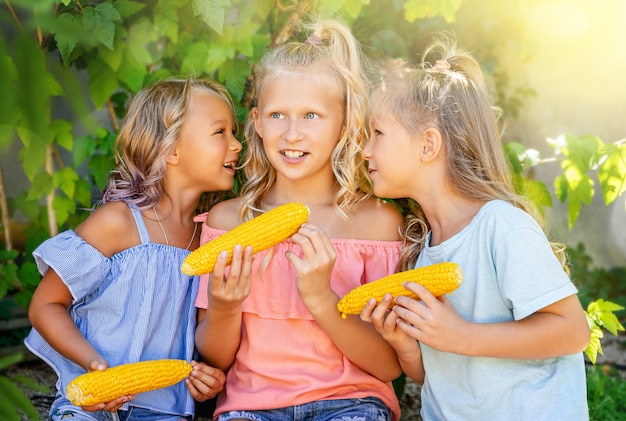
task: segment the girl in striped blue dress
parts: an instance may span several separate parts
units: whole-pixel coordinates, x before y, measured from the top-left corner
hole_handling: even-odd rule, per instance
[[[172,78],[155,84],[139,93],[132,101],[117,140],[116,155],[117,166],[112,173],[100,207],[74,230],[65,231],[46,241],[35,250],[34,256],[43,278],[34,294],[29,309],[29,315],[33,328],[25,342],[31,351],[47,362],[58,374],[56,398],[51,407],[49,419],[100,420],[193,420],[195,401],[206,401],[222,390],[225,377],[221,370],[195,361],[194,334],[196,323],[195,299],[197,292],[197,278],[183,275],[179,270],[183,259],[198,246],[199,234],[194,216],[202,206],[217,198],[217,192],[232,190],[236,165],[241,147],[235,136],[236,121],[230,96],[222,86],[207,80]],[[65,388],[77,375],[125,363],[166,358],[190,360],[194,369],[186,380],[173,386],[88,407],[73,406],[65,396]]]

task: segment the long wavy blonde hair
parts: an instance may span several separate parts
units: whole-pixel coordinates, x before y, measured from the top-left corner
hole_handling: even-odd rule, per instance
[[[393,61],[376,84],[370,99],[371,110],[392,120],[402,126],[410,133],[421,133],[426,127],[435,127],[441,132],[448,152],[447,163],[449,183],[463,196],[482,201],[501,199],[527,212],[545,229],[544,221],[533,202],[515,192],[508,161],[504,153],[498,122],[498,109],[494,107],[480,65],[468,52],[458,49],[454,40],[444,36],[436,40],[427,48],[419,65],[413,66],[402,60]],[[405,223],[401,234],[405,243],[399,265],[404,270],[412,268],[424,245],[430,227],[419,204],[405,198],[400,202],[405,210]],[[553,251],[566,270],[566,257],[564,244],[551,243]]]
[[[115,155],[116,167],[111,174],[102,199],[101,203],[118,200],[124,200],[137,205],[139,209],[149,208],[155,205],[164,193],[163,179],[165,175],[167,158],[172,152],[190,108],[192,92],[211,92],[223,98],[229,106],[233,114],[233,121],[236,121],[232,99],[228,91],[221,85],[211,80],[198,78],[181,78],[173,77],[158,82],[137,93],[131,100],[116,141]],[[199,203],[198,212],[206,211],[208,207],[220,200],[223,193],[206,193]]]
[[[360,153],[367,137],[366,124],[367,90],[365,80],[360,46],[346,25],[334,19],[317,20],[310,26],[311,34],[305,42],[294,41],[283,44],[266,54],[253,68],[254,86],[252,108],[258,103],[258,97],[263,91],[264,83],[270,78],[279,77],[283,74],[308,74],[323,72],[334,77],[336,85],[329,88],[338,95],[345,106],[344,130],[331,155],[331,164],[339,188],[333,201],[340,214],[345,215],[344,211],[371,194],[365,162]],[[262,140],[256,131],[251,113],[249,113],[244,128],[246,147],[242,162],[245,182],[241,189],[240,195],[241,199],[240,212],[242,220],[248,220],[260,213],[262,201],[276,180],[276,171],[271,165],[264,150]]]

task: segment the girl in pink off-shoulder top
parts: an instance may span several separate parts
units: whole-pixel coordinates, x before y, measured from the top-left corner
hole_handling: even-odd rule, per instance
[[[255,98],[246,126],[246,150],[242,165],[246,178],[240,197],[219,203],[199,219],[204,221],[201,242],[205,242],[257,215],[287,202],[299,201],[310,208],[310,218],[290,240],[252,256],[251,248],[234,247],[231,266],[226,268],[226,252],[222,252],[212,274],[202,277],[196,304],[199,308],[196,347],[205,361],[227,371],[226,389],[219,395],[214,420],[233,420],[356,419],[397,420],[400,414],[398,401],[390,382],[402,374],[395,352],[370,324],[355,315],[343,320],[335,305],[352,288],[395,272],[401,245],[398,229],[403,218],[393,205],[370,196],[366,168],[360,153],[365,140],[366,92],[357,42],[344,24],[329,19],[313,25],[314,31],[307,41],[284,44],[268,53],[254,68]]]

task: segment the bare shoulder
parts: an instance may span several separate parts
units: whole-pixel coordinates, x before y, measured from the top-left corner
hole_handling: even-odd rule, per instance
[[[240,198],[235,198],[220,202],[215,205],[209,210],[205,224],[213,228],[223,230],[229,230],[241,224],[241,219],[239,213],[239,208]]]
[[[354,229],[358,231],[360,238],[364,238],[372,240],[389,241],[393,241],[400,240],[399,229],[401,227],[403,218],[401,213],[397,207],[393,204],[384,200],[375,198],[370,198],[357,204],[351,217]]]
[[[139,236],[134,218],[127,204],[121,201],[113,201],[105,204],[97,209],[82,223],[76,229],[76,233],[105,256],[109,257],[121,251],[139,244]]]

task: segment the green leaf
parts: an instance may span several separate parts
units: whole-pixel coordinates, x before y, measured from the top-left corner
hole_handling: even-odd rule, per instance
[[[591,336],[590,341],[587,347],[584,352],[590,360],[592,364],[596,363],[598,353],[603,354],[601,343],[601,338],[603,337],[603,333],[600,327],[594,325],[590,326],[591,332]]]
[[[77,137],[74,141],[74,146],[72,150],[73,154],[73,164],[76,168],[95,152],[96,146],[96,142],[88,136],[84,135]]]
[[[130,49],[126,49],[121,66],[120,67],[118,76],[120,80],[124,82],[134,93],[139,92],[143,87],[144,78],[147,74],[147,70],[144,64],[141,63],[131,51]]]
[[[81,205],[86,208],[91,207],[92,199],[92,194],[91,190],[92,188],[91,184],[86,181],[82,179],[78,179],[76,183],[73,198]],[[97,186],[101,189],[105,186]]]
[[[441,16],[448,22],[454,22],[456,18],[456,12],[459,8],[463,0],[407,0],[403,7],[405,14],[405,19],[409,22],[413,22],[419,19],[428,18],[432,18],[437,16]]]
[[[33,180],[36,175],[41,171],[45,164],[47,143],[38,138],[34,137],[34,134],[22,128],[18,128],[18,134],[23,142],[27,136],[29,139],[27,144],[20,150],[18,155],[25,173],[30,180]]]
[[[14,406],[14,408],[20,408],[30,419],[35,420],[39,418],[37,410],[24,393],[24,392],[15,385],[6,377],[0,375],[0,390],[2,390],[3,401],[6,397]],[[3,420],[9,421],[10,418],[3,418]]]
[[[363,6],[364,5],[369,3],[369,0],[347,0],[344,5],[343,9],[347,14],[347,15],[353,19],[356,19],[359,15]]]
[[[28,193],[27,200],[37,200],[45,196],[51,192],[53,187],[53,183],[52,176],[48,173],[44,171],[40,171],[35,177],[33,181],[30,189]]]
[[[101,188],[105,186],[108,179],[108,176],[115,163],[113,158],[111,156],[95,155],[89,162],[87,166],[91,172],[93,176],[97,186]]]
[[[47,129],[50,119],[50,95],[47,88],[48,74],[43,52],[36,43],[24,35],[19,35],[16,44],[14,59],[18,77],[17,86],[18,93],[17,103],[22,113],[22,124],[35,135],[43,139],[47,138]]]
[[[73,197],[76,181],[80,178],[73,167],[65,167],[54,173],[53,178],[53,183],[54,187],[59,188],[69,197]]]
[[[73,199],[63,196],[58,195],[54,197],[52,206],[55,212],[57,222],[60,226],[65,223],[71,214],[74,214],[76,210],[76,204]]]
[[[89,74],[88,85],[92,100],[96,107],[98,108],[102,107],[117,88],[118,88],[117,73],[112,69],[103,61],[97,57],[88,62],[87,69],[87,73]]]
[[[127,45],[125,41],[121,38],[116,38],[114,42],[114,49],[109,49],[103,46],[99,46],[97,50],[98,52],[98,57],[108,65],[114,71],[118,70],[122,62],[123,58]]]
[[[20,267],[18,274],[22,287],[37,286],[41,280],[41,276],[34,262],[23,262]]]
[[[242,98],[245,88],[247,78],[250,72],[250,68],[248,64],[241,60],[229,59],[218,70],[218,75],[217,80],[221,82],[229,91],[234,98]]]
[[[54,120],[51,125],[51,134],[55,142],[67,150],[71,151],[73,147],[73,132],[72,134],[73,127],[71,123],[65,120]]]
[[[114,4],[115,9],[117,10],[119,14],[122,18],[126,18],[132,16],[145,7],[145,5],[139,2],[134,1],[130,0],[116,0]]]
[[[16,354],[12,354],[0,357],[0,370],[2,370],[20,362],[23,360],[23,354],[19,353],[14,353]]]
[[[57,16],[55,28],[54,38],[62,58],[63,64],[68,67],[70,55],[83,35],[85,31],[82,25],[82,21],[74,15],[70,13],[62,13]]]
[[[153,58],[146,46],[148,43],[156,41],[158,38],[158,33],[152,22],[146,18],[141,18],[129,28],[128,35],[126,40],[127,46],[126,56],[132,55],[134,59],[143,65],[149,65],[153,63]]]
[[[115,31],[115,22],[122,20],[118,12],[111,3],[101,3],[94,7],[88,6],[83,9],[83,25],[86,29],[95,34],[96,38],[104,45],[113,50],[113,43]]]
[[[192,0],[192,9],[195,16],[200,16],[201,20],[209,26],[214,31],[221,35],[223,33],[224,23],[226,12],[225,7],[230,5],[230,0]]]
[[[178,7],[172,3],[164,2],[160,2],[155,8],[154,15],[154,26],[159,32],[163,34],[175,44],[178,43],[178,32],[179,28],[178,21]]]
[[[606,145],[597,152],[604,157],[604,161],[600,165],[598,171],[598,176],[605,204],[608,206],[626,191],[626,143],[619,145]]]
[[[205,66],[205,64],[209,57],[209,46],[206,42],[199,41],[187,46],[181,65],[181,72],[184,74],[201,74]]]
[[[0,92],[3,92],[0,96],[0,148],[7,146],[12,142],[16,117],[16,113],[15,109],[17,92],[16,93],[15,82],[17,76],[15,66],[11,57],[5,55],[5,49],[3,37],[0,37],[0,76]]]

